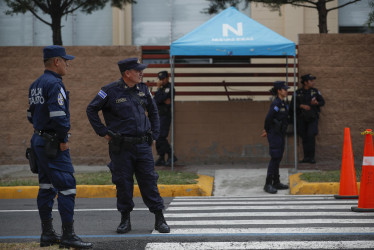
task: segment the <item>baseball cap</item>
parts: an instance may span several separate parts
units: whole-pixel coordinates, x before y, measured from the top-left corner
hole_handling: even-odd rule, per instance
[[[139,70],[143,70],[149,65],[145,64],[141,64],[138,59],[139,58],[128,58],[123,60],[122,60],[118,62],[118,65],[120,72],[124,72],[124,71],[132,69]]]
[[[72,60],[76,57],[75,56],[69,55],[66,54],[65,48],[57,45],[50,45],[52,46],[47,46],[43,48],[43,56],[44,60],[55,57],[61,57],[67,60]]]

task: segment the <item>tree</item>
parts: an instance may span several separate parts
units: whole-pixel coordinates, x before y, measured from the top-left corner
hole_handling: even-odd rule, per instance
[[[367,23],[369,28],[371,27],[371,23],[373,23],[374,21],[374,0],[370,0],[372,1],[369,1],[369,7],[371,8],[371,12],[369,13]]]
[[[351,0],[343,4],[328,9],[326,5],[329,2],[335,1],[333,0],[206,0],[210,2],[209,7],[203,10],[205,13],[212,14],[216,13],[220,10],[225,9],[228,5],[236,7],[242,2],[246,3],[245,4],[245,9],[251,2],[258,3],[262,3],[266,6],[270,7],[273,10],[279,10],[280,6],[288,4],[293,6],[311,8],[317,9],[318,13],[319,21],[318,28],[319,26],[319,33],[328,33],[327,24],[327,16],[328,12],[341,8],[362,0]]]
[[[34,16],[42,22],[50,26],[52,30],[53,44],[56,45],[62,45],[61,27],[61,21],[62,17],[71,14],[79,9],[83,12],[90,14],[94,11],[98,10],[103,9],[108,2],[111,1],[112,6],[115,7],[122,8],[124,4],[131,3],[136,3],[136,0],[6,0],[5,1],[10,10],[6,11],[5,14],[10,15],[21,13],[31,12]],[[51,21],[41,18],[40,12],[47,14],[51,17]]]

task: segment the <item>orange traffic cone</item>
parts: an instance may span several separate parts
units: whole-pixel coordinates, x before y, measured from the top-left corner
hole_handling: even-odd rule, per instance
[[[358,207],[351,207],[351,210],[357,212],[374,212],[374,152],[373,139],[372,137],[374,134],[371,129],[367,129],[366,131],[361,134],[366,134],[365,143],[363,162],[361,180]]]
[[[340,182],[339,195],[333,195],[337,199],[357,199],[358,197],[357,180],[354,165],[354,160],[350,132],[350,128],[345,128],[344,137],[343,151],[342,160],[341,171]]]

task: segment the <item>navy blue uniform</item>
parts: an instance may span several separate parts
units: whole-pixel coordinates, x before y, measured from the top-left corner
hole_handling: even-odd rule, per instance
[[[304,159],[314,159],[315,155],[315,137],[318,133],[318,124],[320,109],[325,103],[324,99],[319,91],[315,88],[306,89],[302,88],[296,91],[296,102],[297,130],[298,134],[302,139],[303,149],[304,155]],[[311,111],[307,111],[314,115],[305,115],[304,110],[299,107],[303,104],[311,107]],[[318,105],[311,105],[311,102],[314,97],[319,103]],[[293,106],[293,102],[291,105]]]
[[[156,148],[158,155],[162,156],[162,157],[166,154],[171,155],[171,147],[167,139],[169,133],[171,122],[171,104],[167,104],[164,102],[168,99],[171,99],[171,83],[169,82],[163,86],[156,91],[154,99],[155,99],[158,109],[160,120],[160,134],[158,139],[156,142]],[[174,92],[175,94],[175,89]]]
[[[45,142],[42,133],[51,133],[56,134],[60,142],[68,142],[68,132],[70,128],[69,99],[69,93],[65,88],[60,75],[52,71],[45,70],[44,74],[35,81],[29,88],[29,108],[27,114],[28,119],[33,125],[35,132],[31,140],[31,146],[36,153],[37,163],[39,167],[39,191],[37,201],[41,221],[50,219],[55,196],[58,192],[58,208],[63,223],[71,223],[73,219],[76,188],[76,182],[73,175],[74,169],[71,160],[69,150],[62,151],[58,150],[56,158],[48,158],[44,151]]]
[[[103,87],[87,107],[87,115],[90,122],[96,133],[101,136],[107,135],[109,130],[125,137],[142,138],[151,130],[154,141],[158,138],[160,125],[157,107],[147,87],[144,83],[139,83],[132,88],[128,87],[122,78],[119,80],[111,83]],[[109,153],[111,160],[110,167],[112,174],[112,180],[117,189],[117,209],[121,212],[132,212],[134,205],[132,200],[134,182],[133,178],[134,172],[137,179],[144,203],[146,204],[151,212],[155,212],[164,208],[163,201],[159,193],[157,185],[158,175],[154,169],[154,163],[151,146],[148,142],[143,141],[128,147],[121,147],[120,152],[113,152],[110,148]],[[98,113],[102,109],[105,125],[101,122]]]
[[[269,144],[269,151],[271,158],[270,163],[269,161],[267,176],[274,175],[279,175],[279,166],[283,156],[285,141],[285,135],[287,127],[288,121],[288,105],[282,100],[277,96],[273,102],[272,102],[268,113],[265,119],[265,125],[264,127],[267,133],[267,137]]]

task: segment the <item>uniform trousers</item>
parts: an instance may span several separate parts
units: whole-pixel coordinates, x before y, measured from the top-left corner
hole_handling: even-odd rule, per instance
[[[109,152],[111,160],[110,167],[112,174],[112,182],[116,185],[117,193],[117,209],[121,212],[131,212],[134,207],[133,197],[134,183],[133,175],[135,174],[144,203],[149,208],[150,212],[153,212],[164,209],[163,200],[160,195],[157,185],[158,175],[154,168],[154,161],[152,153],[152,147],[146,143],[132,145],[131,148],[122,147],[119,153],[114,153],[110,151]]]
[[[281,160],[282,160],[285,147],[285,135],[283,134],[276,133],[271,129],[268,134],[267,136],[269,144],[269,153],[271,157],[271,159],[269,163],[267,172],[267,176],[274,175],[279,175],[279,168]]]
[[[160,115],[160,133],[159,137],[156,142],[156,148],[158,155],[163,156],[166,154],[171,155],[171,147],[167,139],[169,133],[171,122],[171,116],[169,115]]]
[[[301,119],[298,120],[298,131],[300,138],[301,136],[303,147],[304,159],[307,158],[309,159],[312,158],[314,159],[315,155],[315,137],[318,133],[318,118],[311,122],[307,122]]]
[[[69,150],[63,151],[64,152],[59,151],[57,157],[52,159],[46,157],[44,150],[44,140],[41,135],[34,134],[31,140],[31,145],[36,153],[37,164],[39,168],[38,179],[39,177],[39,190],[37,199],[37,203],[40,217],[42,221],[52,219],[52,210],[55,198],[57,194],[58,208],[62,223],[71,223],[73,220],[75,201],[76,191],[76,181],[72,171],[63,171],[60,169],[72,169],[72,165]]]

